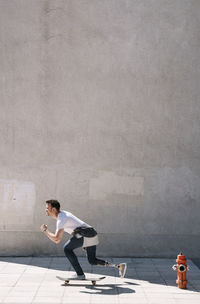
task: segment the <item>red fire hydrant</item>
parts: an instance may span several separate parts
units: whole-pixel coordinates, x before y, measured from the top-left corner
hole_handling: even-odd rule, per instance
[[[181,253],[178,254],[176,261],[178,263],[171,268],[174,268],[172,269],[177,271],[177,278],[176,283],[177,283],[179,288],[184,289],[188,288],[186,287],[188,282],[186,279],[186,273],[189,268],[186,263],[186,257]]]

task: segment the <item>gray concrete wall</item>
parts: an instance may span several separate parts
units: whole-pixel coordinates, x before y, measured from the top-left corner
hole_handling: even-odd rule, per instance
[[[200,249],[199,235],[200,227],[199,215],[200,187],[200,109],[199,105],[200,81],[200,1],[196,0],[48,0],[0,0],[0,147],[0,255],[39,255],[43,254],[62,255],[62,244],[55,245],[39,231],[40,224],[45,223],[54,231],[56,221],[45,217],[45,200],[56,197],[61,203],[63,209],[69,210],[98,229],[101,242],[98,248],[98,255],[174,257],[181,250],[189,257],[198,257]]]

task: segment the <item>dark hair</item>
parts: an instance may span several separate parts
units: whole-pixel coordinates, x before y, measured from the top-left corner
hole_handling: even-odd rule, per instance
[[[60,204],[57,200],[51,199],[52,200],[48,200],[47,199],[46,204],[50,204],[52,208],[56,208],[57,211],[60,211]]]

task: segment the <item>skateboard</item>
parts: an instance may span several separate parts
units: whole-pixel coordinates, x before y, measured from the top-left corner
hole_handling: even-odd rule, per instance
[[[70,278],[65,278],[58,276],[55,277],[58,278],[60,280],[64,281],[64,284],[67,285],[68,285],[70,281],[91,281],[91,282],[93,286],[96,285],[96,282],[101,280],[105,278],[105,276],[101,277],[86,277],[86,278],[81,280],[81,279],[72,278],[68,277]]]

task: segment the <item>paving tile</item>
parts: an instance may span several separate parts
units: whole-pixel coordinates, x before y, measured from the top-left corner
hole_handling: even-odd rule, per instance
[[[157,289],[155,290],[151,290],[147,291],[145,288],[145,295],[148,297],[155,297],[155,298],[159,297],[163,298],[161,297],[169,297],[167,296],[173,297],[173,294],[168,291],[170,290],[161,290]]]
[[[192,293],[188,294],[183,294],[183,293],[181,294],[175,294],[173,295],[174,299],[182,299],[187,300],[188,298],[189,302],[191,300],[199,300],[199,304],[200,302],[200,294],[190,294]]]
[[[176,301],[173,299],[168,299],[170,298],[166,299],[159,298],[155,299],[148,299],[148,303],[151,304],[176,304]]]
[[[8,286],[6,287],[14,286],[16,284],[19,279],[21,275],[19,274],[4,274],[0,273],[0,286]]]
[[[194,300],[190,300],[186,299],[187,300],[183,299],[176,299],[175,302],[177,304],[189,304],[187,303],[192,304],[199,304],[200,303],[198,299],[196,300],[192,299]]]
[[[63,298],[61,301],[62,304],[70,304],[68,303],[72,304],[70,303],[82,304],[82,303],[86,304],[90,303],[90,299],[88,298],[86,299],[82,298],[84,299],[80,298],[82,299],[79,298],[81,297],[73,298],[69,297],[71,298]]]
[[[133,304],[133,303],[136,304],[149,304],[148,300],[144,298],[138,299],[137,299],[133,301],[133,298],[128,299],[126,298],[122,299],[124,298],[120,298],[119,300],[119,304],[130,304],[128,303]]]
[[[48,293],[48,296],[53,296],[53,297],[57,296],[62,297],[64,294],[64,289],[63,287],[59,287],[54,285],[55,286],[51,286],[51,288],[48,288],[48,286],[43,286],[39,287],[39,289],[37,291],[36,296],[38,297],[42,296],[46,296]]]
[[[30,297],[34,297],[36,292],[31,290],[30,291],[24,290],[20,290],[20,291],[16,289],[14,289],[9,293],[9,297],[20,297],[24,298],[22,297],[28,297],[26,298]]]
[[[40,285],[41,281],[42,283],[43,276],[40,274],[23,274],[19,279],[16,284],[16,286],[25,286],[26,289],[27,285]]]
[[[8,294],[12,289],[12,287],[2,286],[0,286],[0,296],[3,296]]]
[[[150,299],[174,299],[173,295],[172,295],[169,293],[158,293],[160,292],[156,293],[147,293],[145,292],[147,298]]]
[[[18,303],[22,304],[23,303],[27,304],[31,304],[33,299],[34,298],[30,296],[26,297],[27,296],[15,297],[17,296],[12,297],[8,296],[10,297],[6,297],[3,301],[3,303],[7,303],[14,304]]]
[[[115,296],[110,297],[106,296],[108,297],[104,296],[100,296],[102,297],[94,297],[94,298],[92,297],[90,301],[92,301],[89,303],[99,303],[97,304],[103,303],[107,303],[105,304],[109,303],[107,304],[113,303],[117,304],[119,301],[118,297],[113,297]]]
[[[82,299],[80,303],[80,300],[80,298],[74,299],[72,301],[70,297],[70,299],[68,298],[63,298],[62,300],[61,298],[61,303],[64,304],[71,304],[72,303],[81,304],[81,303],[88,304],[90,303],[90,300],[86,299],[88,300],[83,300],[82,302]]]
[[[35,297],[33,301],[31,302],[35,304],[40,304],[45,303],[49,304],[53,303],[54,304],[54,303],[58,304],[62,302],[62,298],[60,297],[54,297],[45,296],[41,297]],[[80,299],[79,300],[80,302]]]

